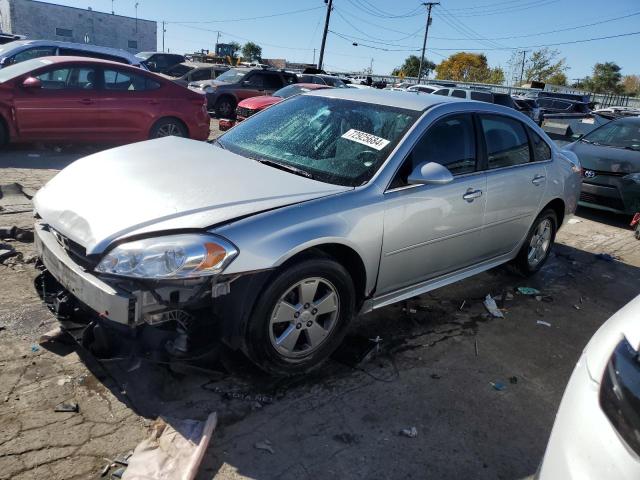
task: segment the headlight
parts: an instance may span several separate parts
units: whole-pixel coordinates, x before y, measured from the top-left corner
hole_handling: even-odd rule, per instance
[[[204,92],[207,93],[212,93],[216,90],[211,86],[207,86],[204,88]]]
[[[151,279],[173,279],[190,278],[220,274],[238,253],[238,249],[229,242],[219,237],[205,234],[179,234],[133,241],[119,245],[105,255],[96,268],[97,272],[127,277]]]
[[[630,180],[636,183],[640,183],[640,172],[636,173],[632,173],[624,176],[623,178],[627,180]]]

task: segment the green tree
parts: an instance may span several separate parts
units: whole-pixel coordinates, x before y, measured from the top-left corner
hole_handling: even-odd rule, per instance
[[[620,94],[624,92],[624,86],[621,82],[622,78],[621,67],[613,62],[606,62],[604,63],[596,63],[593,68],[593,72],[592,76],[587,78],[584,83],[585,88],[596,93],[609,93]]]
[[[402,66],[396,68],[392,71],[392,75],[397,76],[401,74],[406,77],[417,77],[419,72],[420,58],[415,55],[411,55],[406,58]],[[423,72],[424,77],[427,77],[429,73],[436,68],[436,64],[426,59],[424,59],[423,66]]]
[[[500,84],[504,83],[504,72],[500,67],[490,68],[485,54],[477,54],[465,52],[458,52],[445,59],[436,68],[436,79],[445,79],[466,82],[474,82],[493,83]]]
[[[524,71],[522,72],[522,65],[523,53],[517,51],[513,53],[508,63],[513,74],[513,78],[519,80],[521,71],[523,83],[528,83],[532,81],[537,81],[564,86],[567,82],[566,73],[568,69],[565,58],[560,58],[560,51],[547,48],[542,48],[531,53],[527,56],[525,55]]]
[[[260,61],[262,54],[262,48],[254,42],[247,42],[242,48],[242,56],[245,60],[254,61]]]

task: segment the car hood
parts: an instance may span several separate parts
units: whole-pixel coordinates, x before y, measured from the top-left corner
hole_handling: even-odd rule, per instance
[[[244,100],[239,103],[238,107],[251,109],[252,110],[256,110],[263,109],[274,104],[278,103],[284,99],[280,97],[268,96],[259,96],[257,97],[252,97]]]
[[[640,152],[612,147],[594,145],[579,141],[565,147],[577,155],[583,168],[589,170],[623,173],[631,173],[640,172]]]
[[[185,229],[201,229],[263,211],[346,191],[353,188],[323,183],[265,165],[210,144],[176,137],[169,137],[116,148],[88,156],[71,164],[45,185],[34,197],[35,208],[44,221],[62,234],[85,247],[88,254],[101,253],[115,240],[144,233]]]

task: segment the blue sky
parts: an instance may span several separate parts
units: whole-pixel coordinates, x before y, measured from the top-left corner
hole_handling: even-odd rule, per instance
[[[441,5],[434,7],[426,56],[437,63],[457,50],[485,52],[491,66],[501,66],[507,71],[512,50],[500,49],[506,47],[528,47],[530,51],[538,45],[561,43],[640,31],[640,0],[612,0],[605,3],[593,0],[441,0]],[[213,50],[219,29],[222,42],[251,40],[262,45],[264,58],[286,58],[291,61],[312,62],[316,47],[316,61],[321,40],[325,11],[324,0],[242,0],[233,2],[216,0],[138,0],[138,16],[143,18],[166,22],[165,46],[173,52],[191,52],[203,48]],[[410,54],[421,48],[426,14],[419,0],[335,0],[330,29],[336,33],[329,33],[325,57],[325,69],[358,71],[368,67],[373,58],[373,73],[387,74]],[[613,61],[621,65],[623,74],[640,74],[640,34],[589,42],[555,46],[567,60],[570,70],[566,73],[571,80],[589,75],[595,62]],[[100,11],[111,12],[112,0],[59,0],[52,3],[91,8]],[[135,16],[135,0],[113,0],[116,14]],[[293,12],[298,13],[247,20],[237,20]],[[161,50],[161,29],[159,25],[158,46]],[[597,22],[603,23],[586,27],[572,28]]]

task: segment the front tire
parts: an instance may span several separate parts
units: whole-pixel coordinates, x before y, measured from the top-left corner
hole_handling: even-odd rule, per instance
[[[236,103],[231,97],[225,96],[216,101],[215,107],[214,107],[217,118],[227,118],[231,119],[235,117],[235,113]]]
[[[526,276],[532,275],[539,271],[547,260],[552,249],[554,243],[558,225],[557,214],[551,209],[545,210],[536,218],[518,255],[514,261],[515,268],[521,273]]]
[[[250,318],[246,336],[247,355],[256,365],[268,373],[277,376],[290,376],[305,373],[321,365],[335,350],[344,338],[348,324],[355,312],[355,291],[352,279],[344,267],[332,259],[324,258],[312,258],[287,267],[278,272],[258,298]]]

